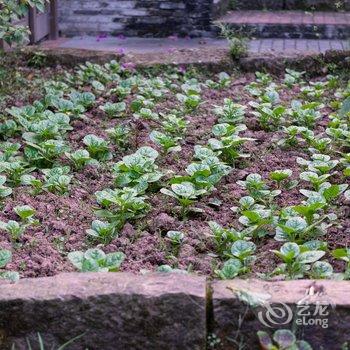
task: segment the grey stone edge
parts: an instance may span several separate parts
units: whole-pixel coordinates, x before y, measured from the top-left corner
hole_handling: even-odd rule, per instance
[[[0,349],[9,349],[15,344],[15,349],[27,349],[26,341],[37,342],[37,332],[47,344],[57,346],[77,337],[66,349],[73,350],[156,349],[207,349],[207,337],[214,335],[220,343],[219,349],[239,349],[239,344],[244,344],[245,349],[258,349],[256,333],[259,329],[271,332],[276,328],[294,328],[299,336],[307,340],[317,349],[340,349],[343,344],[350,340],[349,328],[350,322],[350,282],[321,280],[317,281],[305,280],[277,282],[268,282],[257,280],[210,281],[201,276],[181,274],[159,274],[135,275],[127,273],[67,273],[51,277],[21,280],[14,285],[3,281],[0,285]],[[266,312],[266,305],[283,305],[295,312],[299,302],[306,299],[315,308],[320,299],[327,302],[331,309],[327,318],[328,328],[308,326],[295,327],[291,324],[264,325],[259,317],[259,312]],[[257,304],[251,300],[260,300]]]

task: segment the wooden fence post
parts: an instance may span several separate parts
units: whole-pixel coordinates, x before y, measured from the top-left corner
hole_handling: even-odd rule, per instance
[[[58,0],[51,0],[50,3],[50,28],[49,39],[52,40],[57,40],[59,35],[58,24]]]
[[[28,15],[28,19],[30,32],[29,38],[30,42],[30,44],[34,44],[36,40],[36,17],[36,8],[34,7],[29,7]]]

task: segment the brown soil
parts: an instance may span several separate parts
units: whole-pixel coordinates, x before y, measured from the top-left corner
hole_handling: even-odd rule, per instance
[[[208,221],[213,220],[223,225],[238,227],[238,216],[230,210],[245,193],[236,183],[251,173],[260,173],[265,179],[272,170],[288,168],[293,170],[293,178],[297,178],[300,170],[295,157],[309,157],[302,147],[285,150],[279,149],[276,143],[281,133],[261,131],[249,111],[246,123],[249,128],[244,134],[257,140],[246,145],[252,157],[243,163],[238,162],[235,169],[218,184],[217,190],[201,199],[197,206],[203,209],[203,213],[190,216],[187,221],[182,221],[178,218],[176,205],[174,201],[158,192],[149,195],[149,202],[153,208],[144,219],[126,225],[116,238],[109,244],[101,247],[105,252],[120,251],[126,253],[126,260],[122,266],[122,271],[155,270],[159,265],[167,264],[184,269],[189,269],[201,274],[212,274],[213,268],[221,264],[220,260],[212,255],[216,250],[210,235]],[[112,162],[98,168],[88,167],[81,171],[74,173],[74,179],[69,195],[63,196],[47,193],[32,197],[26,187],[15,188],[13,196],[7,199],[3,210],[0,215],[1,220],[15,219],[12,208],[17,205],[27,204],[36,209],[40,225],[27,229],[20,242],[13,250],[13,261],[6,268],[19,271],[22,277],[50,276],[65,271],[73,271],[73,267],[66,258],[67,253],[76,250],[84,250],[97,245],[88,240],[85,232],[95,218],[94,210],[97,206],[94,195],[96,191],[114,186],[110,171]],[[247,74],[244,76],[238,75],[233,81],[230,88],[223,90],[204,90],[202,97],[205,102],[195,113],[186,117],[190,123],[182,144],[182,151],[175,155],[170,154],[158,159],[159,166],[165,170],[171,170],[178,174],[182,174],[187,164],[191,161],[194,145],[205,144],[211,136],[210,132],[217,119],[212,110],[212,105],[222,105],[224,97],[229,97],[244,105],[253,99],[244,89],[245,85],[254,80],[254,75]],[[130,146],[126,152],[113,148],[113,163],[119,161],[123,155],[133,153],[139,146],[148,145],[157,148],[149,139],[149,132],[157,126],[155,122],[144,120],[142,122],[133,120],[130,112],[128,118],[109,120],[96,108],[87,112],[88,120],[80,120],[73,123],[74,130],[67,136],[72,150],[82,147],[82,138],[89,132],[106,138],[104,130],[113,125],[129,120],[133,128]],[[326,238],[331,248],[350,246],[350,232],[349,203],[344,203],[339,208],[339,224],[330,229]],[[277,262],[270,250],[279,248],[280,244],[270,236],[255,242],[258,246],[257,257],[253,270],[253,274],[272,271]],[[168,230],[181,230],[187,236],[176,257],[171,255],[171,247],[163,238]],[[302,196],[296,188],[277,197],[277,203],[282,206],[292,205],[300,202]],[[157,105],[157,112],[166,111],[179,106],[177,100],[170,94],[169,98]],[[298,96],[299,88],[291,90],[287,89],[281,92],[282,103],[286,104]],[[0,248],[11,249],[12,245],[6,233],[0,232]],[[325,119],[320,121],[317,130],[322,131],[329,110],[324,109],[323,114]],[[214,207],[209,203],[214,197],[222,201],[221,207]],[[26,104],[26,101],[17,100],[16,105]],[[337,269],[341,268],[342,264],[336,263]],[[33,101],[31,96],[27,102]]]

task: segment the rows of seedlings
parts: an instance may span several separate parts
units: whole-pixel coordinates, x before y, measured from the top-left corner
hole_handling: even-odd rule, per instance
[[[103,65],[85,63],[56,80],[44,80],[42,97],[27,104],[8,106],[0,117],[0,198],[2,209],[0,216],[0,259],[1,277],[15,281],[20,277],[50,276],[65,271],[129,271],[145,273],[155,271],[187,273],[192,271],[225,279],[256,275],[266,279],[329,278],[349,279],[350,273],[350,227],[349,208],[350,192],[348,188],[350,173],[350,84],[337,74],[307,80],[305,72],[287,70],[283,78],[275,79],[265,73],[229,75],[222,73],[208,77],[191,70],[170,70],[158,75],[139,71],[112,61]]]

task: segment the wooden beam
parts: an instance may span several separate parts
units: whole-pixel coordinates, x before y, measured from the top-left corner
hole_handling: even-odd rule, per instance
[[[50,28],[49,39],[52,40],[57,40],[59,36],[58,23],[58,0],[51,0],[50,3]]]
[[[28,14],[29,18],[29,26],[30,34],[29,36],[30,44],[34,44],[36,40],[36,8],[30,7],[29,10]]]

